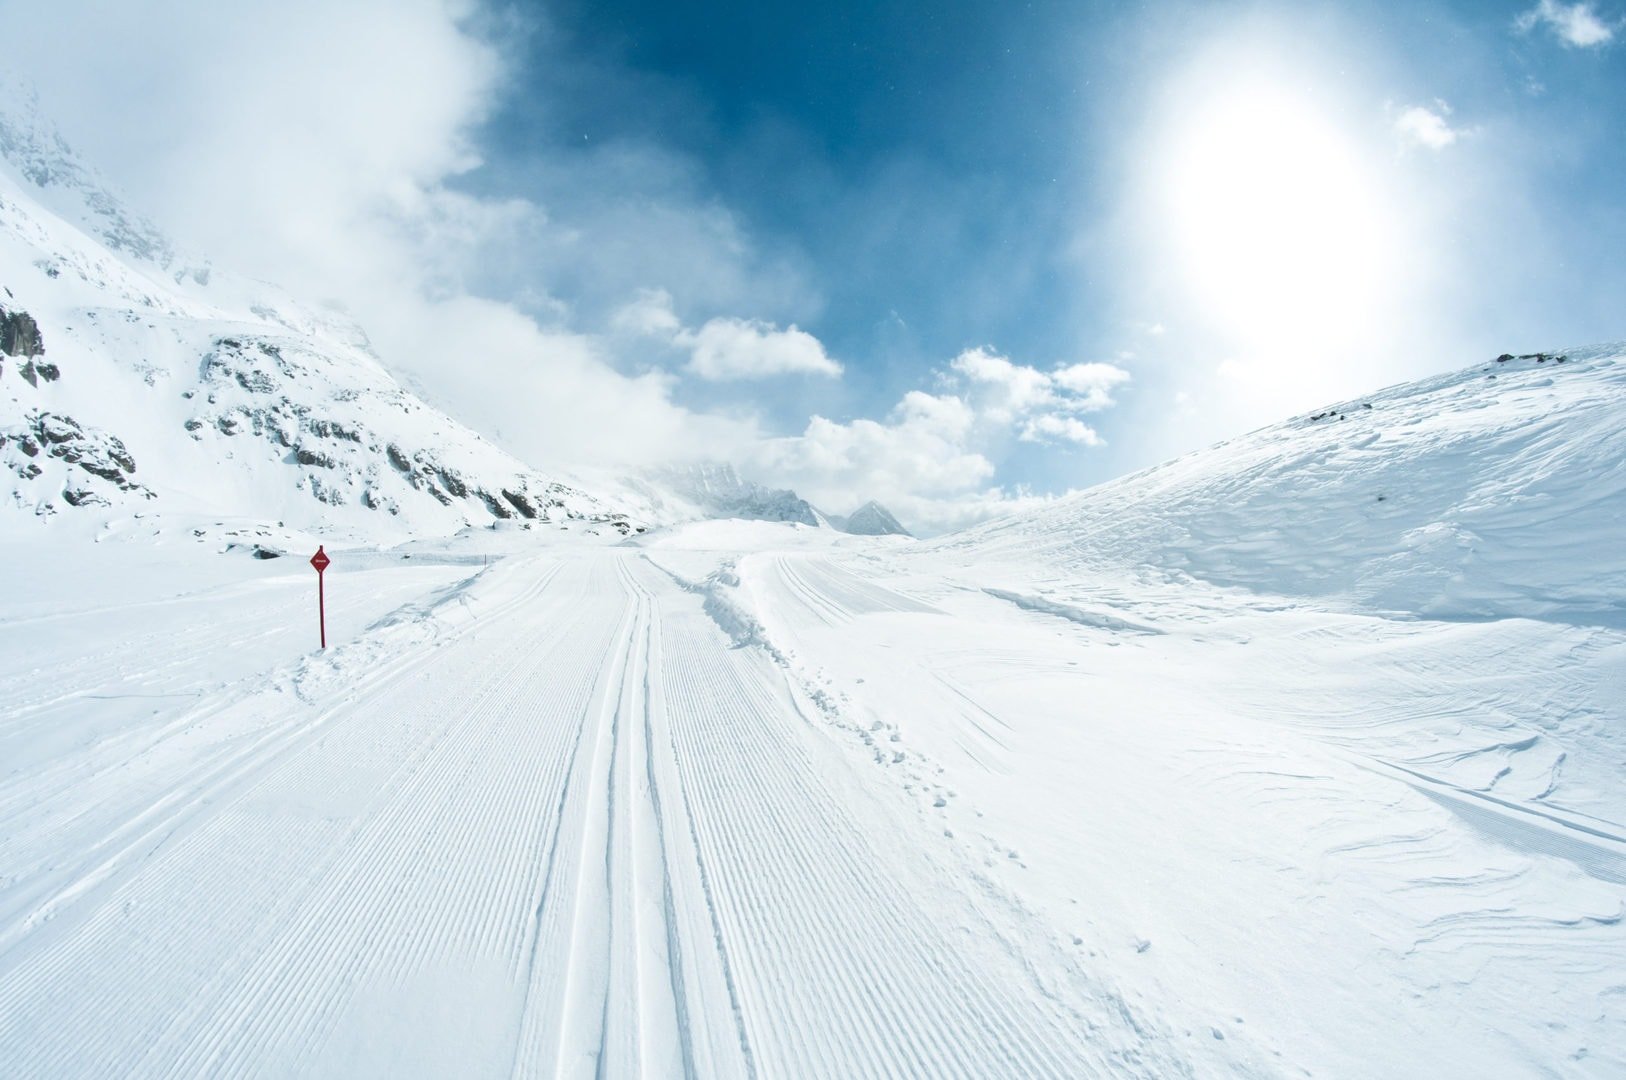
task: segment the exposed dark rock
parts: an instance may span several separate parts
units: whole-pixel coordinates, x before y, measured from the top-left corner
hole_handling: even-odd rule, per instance
[[[33,419],[35,429],[43,443],[60,444],[82,439],[84,435],[83,429],[79,423],[71,418],[57,414],[47,413],[38,413]]]
[[[467,498],[470,490],[460,476],[455,471],[443,468],[436,468],[436,474],[440,480],[443,487],[454,496],[461,498]]]
[[[84,459],[77,462],[83,470],[105,480],[116,483],[120,482],[123,478],[123,472],[116,464],[97,459]]]
[[[537,517],[537,511],[523,493],[518,493],[503,489],[500,494],[526,519],[531,520]]]
[[[319,467],[331,469],[335,467],[336,463],[331,457],[300,447],[294,451],[296,461],[301,465]]]
[[[506,520],[514,518],[514,513],[488,492],[482,490],[477,493],[479,498],[482,499],[490,513],[497,518]]]
[[[362,440],[359,433],[343,426],[337,422],[325,419],[308,420],[305,425],[307,430],[315,435],[326,438],[335,438],[359,444]]]
[[[37,323],[31,315],[21,311],[11,312],[0,306],[0,353],[16,357],[34,357],[44,354],[42,335]]]
[[[30,360],[23,364],[18,372],[32,385],[39,385],[35,378],[48,382],[57,381],[60,377],[60,369],[56,364]]]
[[[270,376],[259,370],[251,370],[246,372],[242,371],[234,372],[234,376],[239,385],[250,392],[263,393],[270,393],[276,389],[276,383]]]

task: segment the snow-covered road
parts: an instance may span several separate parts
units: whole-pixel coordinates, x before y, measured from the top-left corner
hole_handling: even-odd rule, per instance
[[[495,599],[474,618],[385,655],[335,660],[348,675],[324,695],[273,685],[215,706],[240,716],[200,774],[166,759],[161,747],[204,721],[173,726],[121,766],[140,791],[163,790],[112,838],[84,835],[64,846],[78,814],[61,813],[50,836],[18,829],[58,799],[92,801],[85,790],[54,791],[35,774],[9,776],[4,793],[7,867],[29,864],[20,839],[81,859],[46,892],[14,884],[34,902],[11,915],[0,942],[0,1043],[11,1075],[213,1074],[530,1075],[1073,1075],[1105,1069],[1164,1072],[1131,1031],[1091,1035],[1102,1022],[1132,1028],[1089,1002],[1090,985],[1044,986],[1015,910],[965,885],[921,844],[906,804],[864,784],[782,668],[760,650],[735,648],[692,593],[638,552],[588,551],[503,565],[479,589]],[[852,612],[870,598],[809,574],[800,587],[826,613]]]
[[[639,547],[559,547],[498,559],[341,555],[331,584],[343,626],[327,654],[305,654],[309,574],[265,569],[184,596],[124,603],[52,617],[26,605],[0,615],[29,640],[1,661],[0,774],[0,1056],[6,1075],[842,1076],[1337,1075],[1606,1075],[1624,1059],[1626,861],[1603,729],[1568,729],[1530,708],[1534,687],[1562,695],[1564,713],[1607,712],[1626,647],[1610,628],[1398,623],[1251,599],[1190,584],[1126,601],[1122,583],[1017,581],[1017,573],[774,526],[700,526]],[[1541,738],[1469,716],[1464,671]],[[1420,687],[1445,678],[1458,687],[1445,714]]]

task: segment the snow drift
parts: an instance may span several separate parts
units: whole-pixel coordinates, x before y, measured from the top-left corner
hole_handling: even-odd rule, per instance
[[[1262,593],[1321,597],[1356,610],[1466,619],[1511,617],[1626,625],[1626,449],[1626,363],[1626,345],[1616,344],[1497,359],[1462,371],[1399,386],[1280,423],[1098,487],[1030,515],[1008,517],[937,542],[936,550],[975,549],[984,559],[1040,560],[1059,573],[1083,576],[1126,567],[1154,578],[1189,577]]]

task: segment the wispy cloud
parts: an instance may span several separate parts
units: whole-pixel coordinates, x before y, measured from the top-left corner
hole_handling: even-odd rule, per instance
[[[1441,150],[1455,143],[1467,133],[1464,129],[1453,128],[1449,120],[1452,110],[1444,100],[1436,100],[1432,106],[1412,105],[1400,110],[1394,119],[1394,131],[1405,143],[1436,151]]]
[[[1566,4],[1551,0],[1540,0],[1539,4],[1517,16],[1514,26],[1520,33],[1527,33],[1538,26],[1545,26],[1566,46],[1576,48],[1590,48],[1602,46],[1614,39],[1618,26],[1601,18],[1592,3],[1584,2]]]
[[[820,340],[793,324],[784,329],[763,320],[724,316],[714,317],[695,330],[685,326],[675,309],[672,295],[664,289],[645,289],[612,316],[611,327],[620,333],[651,338],[689,353],[683,370],[705,381],[753,380],[785,375],[814,375],[839,378],[843,371],[842,365],[828,355]]]
[[[140,208],[216,264],[280,283],[304,299],[337,302],[359,321],[386,362],[413,378],[431,399],[541,466],[659,460],[676,450],[725,458],[743,453],[757,435],[754,424],[676,403],[676,379],[618,354],[598,312],[633,296],[638,281],[653,281],[729,315],[779,309],[798,283],[761,255],[731,213],[697,188],[693,168],[656,147],[631,144],[554,155],[521,184],[470,183],[482,167],[481,126],[516,82],[509,58],[483,30],[492,14],[475,0],[294,0],[274,6],[221,0],[203,20],[186,0],[156,0],[139,10],[75,0],[48,6],[0,0],[0,24],[31,46],[12,71],[39,86],[41,105]],[[724,322],[707,338],[709,371],[739,370],[737,328]],[[806,343],[748,322],[769,347],[771,364],[806,363]]]
[[[1128,371],[1111,363],[1093,362],[1061,366],[1049,371],[1017,363],[988,349],[980,347],[964,351],[949,363],[948,385],[963,385],[968,399],[981,419],[996,424],[1022,423],[1023,441],[1045,441],[1050,437],[1087,445],[1099,445],[1099,437],[1080,423],[1066,424],[1062,419],[1073,414],[1103,411],[1115,404],[1113,393],[1132,379]]]
[[[1110,407],[1129,374],[1112,363],[1037,369],[984,348],[965,351],[942,368],[936,385],[839,419],[813,415],[792,437],[767,438],[751,410],[775,393],[760,380],[841,377],[844,367],[809,328],[822,302],[803,274],[797,251],[760,238],[707,186],[703,164],[646,135],[538,147],[489,165],[481,158],[498,103],[528,82],[490,27],[494,14],[481,0],[292,0],[276,6],[221,0],[203,20],[187,0],[111,8],[86,0],[47,5],[0,0],[0,24],[30,48],[13,58],[15,73],[39,85],[43,107],[142,208],[215,263],[283,284],[300,297],[338,302],[358,320],[388,364],[412,377],[433,400],[539,465],[646,463],[677,453],[747,462],[760,478],[795,486],[837,510],[877,496],[915,525],[942,529],[1034,498],[996,483],[997,462],[1021,441],[1075,450],[1101,441],[1080,416]],[[747,402],[730,383],[753,382]]]
[[[1100,446],[1103,441],[1093,428],[1074,417],[1045,414],[1025,422],[1018,436],[1023,442],[1042,442],[1059,439],[1085,446]]]

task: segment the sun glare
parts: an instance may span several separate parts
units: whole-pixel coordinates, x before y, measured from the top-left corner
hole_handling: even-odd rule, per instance
[[[1269,364],[1304,352],[1315,338],[1361,336],[1363,326],[1384,318],[1395,254],[1383,205],[1357,145],[1307,99],[1284,88],[1268,86],[1230,87],[1179,116],[1164,163],[1166,219],[1172,250],[1196,311],[1247,354],[1248,362]]]

